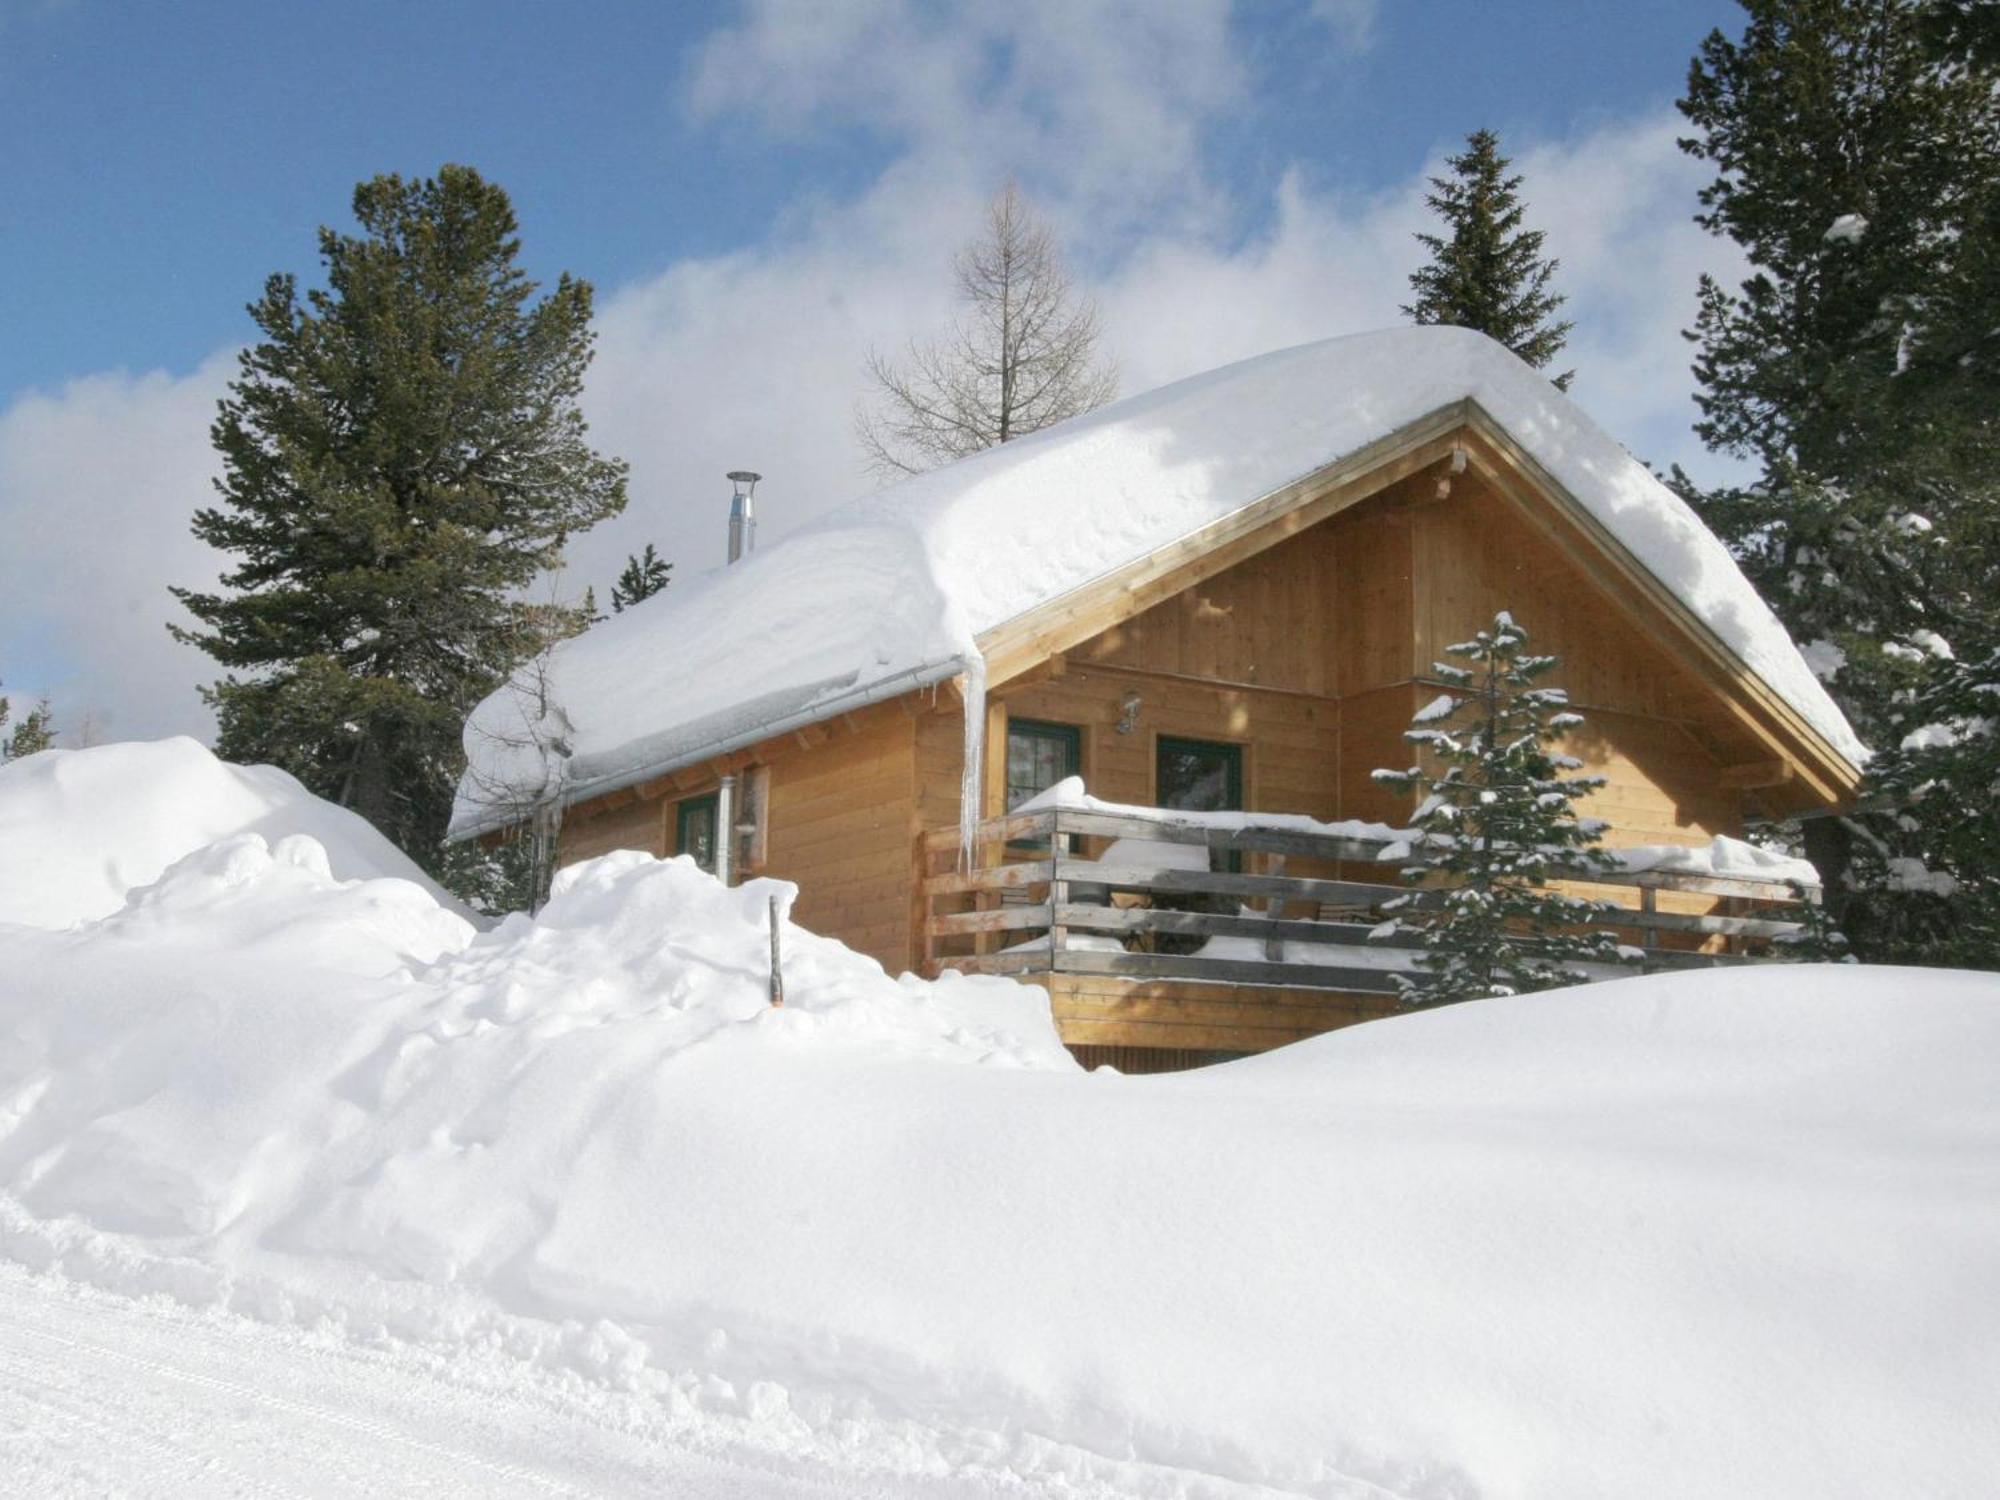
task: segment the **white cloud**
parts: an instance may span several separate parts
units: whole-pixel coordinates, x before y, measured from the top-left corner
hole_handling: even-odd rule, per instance
[[[210,477],[216,470],[207,436],[217,400],[234,366],[234,353],[224,351],[184,378],[105,372],[18,399],[0,415],[0,670],[16,702],[47,692],[55,702],[58,724],[73,733],[87,722],[100,738],[207,732],[209,719],[194,686],[218,675],[206,656],[169,638],[166,621],[192,623],[167,592],[168,584],[208,587],[217,576],[216,556],[188,532],[193,510],[211,500]]]
[[[708,41],[690,71],[691,109],[781,136],[860,128],[892,144],[886,169],[850,201],[810,197],[782,207],[766,242],[728,255],[682,261],[601,297],[599,355],[585,397],[596,443],[633,461],[631,510],[575,542],[568,587],[596,583],[601,600],[626,553],[654,541],[682,575],[721,564],[729,469],[750,466],[767,475],[759,497],[766,543],[869,486],[851,431],[868,348],[892,349],[949,317],[949,260],[1002,176],[1015,170],[1060,227],[1081,276],[1098,298],[1129,392],[1278,346],[1398,322],[1431,163],[1391,192],[1360,196],[1291,170],[1262,204],[1203,163],[1204,135],[1252,86],[1229,43],[1224,4],[1076,6],[1052,0],[949,12],[903,0],[837,7],[772,0]],[[185,531],[213,467],[205,432],[229,361],[220,356],[188,378],[104,376],[21,402],[0,417],[0,525],[21,545],[0,550],[0,640],[56,638],[84,665],[58,696],[116,710],[115,731],[143,735],[202,722],[191,686],[215,674],[205,659],[166,640],[166,583],[212,577],[215,561]],[[1673,147],[1674,122],[1663,114],[1552,143],[1513,142],[1535,226],[1546,229],[1578,327],[1569,353],[1581,402],[1646,459],[1694,458],[1684,326],[1698,269],[1733,265],[1689,220],[1698,173]]]
[[[982,192],[1009,173],[1018,174],[1058,212],[1099,233],[1161,222],[1212,202],[1215,189],[1201,168],[1205,129],[1220,112],[1245,101],[1251,80],[1230,34],[1228,0],[1097,0],[1017,0],[939,5],[920,0],[856,0],[834,7],[811,0],[756,0],[740,23],[711,35],[691,68],[690,108],[697,119],[750,121],[779,136],[803,136],[828,128],[869,131],[893,143],[900,157],[895,175],[931,183],[978,183]]]
[[[1378,0],[1312,0],[1311,14],[1330,28],[1338,39],[1352,51],[1362,52],[1372,45],[1378,12]]]
[[[1695,281],[1704,268],[1732,278],[1745,270],[1739,256],[1695,227],[1689,215],[1703,172],[1675,147],[1675,120],[1664,114],[1604,128],[1572,142],[1545,143],[1519,152],[1513,167],[1523,175],[1529,226],[1546,231],[1546,251],[1562,262],[1554,285],[1570,299],[1563,312],[1578,324],[1558,368],[1576,368],[1573,396],[1644,459],[1685,462],[1700,474],[1725,472],[1694,440],[1690,348],[1679,335],[1692,317]],[[1136,389],[1284,345],[1398,323],[1416,257],[1415,230],[1431,227],[1424,201],[1429,177],[1443,171],[1443,148],[1426,167],[1392,192],[1358,198],[1313,187],[1295,170],[1280,183],[1270,230],[1246,244],[1218,244],[1162,237],[1142,246],[1102,289],[1109,329]]]
[[[1547,231],[1547,249],[1562,262],[1557,281],[1572,299],[1564,312],[1578,323],[1562,361],[1578,371],[1571,395],[1642,458],[1661,464],[1678,460],[1707,483],[1741,474],[1741,465],[1705,453],[1693,435],[1693,348],[1681,335],[1694,319],[1696,283],[1705,270],[1732,284],[1749,274],[1749,265],[1734,246],[1701,232],[1690,218],[1707,169],[1678,150],[1679,117],[1665,111],[1655,117],[1601,130],[1567,145],[1544,145],[1520,152],[1513,166],[1525,175],[1534,225]]]
[[[721,562],[727,469],[747,464],[767,474],[760,498],[767,540],[869,485],[850,434],[867,348],[890,347],[947,319],[950,250],[975,222],[987,181],[968,173],[933,195],[893,172],[855,203],[826,211],[779,247],[680,266],[607,302],[590,402],[599,440],[634,461],[633,509],[577,544],[576,573],[603,584],[625,553],[654,540],[686,570]],[[1237,243],[1196,225],[1135,238],[1121,261],[1091,282],[1130,392],[1272,348],[1400,322],[1428,172],[1442,170],[1442,155],[1394,192],[1357,198],[1312,187],[1297,170],[1281,181],[1266,232]],[[1673,121],[1663,115],[1520,154],[1534,224],[1546,230],[1578,328],[1564,362],[1577,367],[1577,398],[1642,457],[1715,471],[1693,442],[1688,347],[1681,339],[1698,270],[1735,263],[1688,218],[1698,172],[1675,151]]]

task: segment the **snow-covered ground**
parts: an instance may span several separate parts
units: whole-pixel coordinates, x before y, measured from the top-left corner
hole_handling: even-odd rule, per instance
[[[37,879],[0,851],[0,1259],[0,1387],[17,1448],[50,1483],[91,1491],[89,1411],[125,1412],[166,1475],[209,1458],[306,1493],[337,1493],[355,1464],[408,1462],[412,1493],[431,1471],[370,1424],[557,1485],[611,1491],[723,1446],[714,1491],[928,1493],[927,1484],[1160,1495],[1373,1497],[1987,1495],[2000,1468],[2000,1078],[2000,981],[1985,975],[1799,967],[1645,979],[1397,1018],[1202,1073],[1149,1079],[1080,1071],[1056,1045],[1039,991],[997,980],[897,981],[843,947],[786,925],[787,1009],[765,1005],[766,881],[728,892],[684,862],[617,854],[575,869],[542,916],[478,933],[411,880],[338,880],[312,840],[270,825],[191,852],[107,916],[62,930],[7,924]],[[574,1397],[524,1448],[478,1422],[479,1398],[529,1403]],[[179,1407],[162,1349],[180,1342],[206,1388]],[[219,1393],[233,1385],[301,1399],[298,1420]],[[0,827],[42,788],[0,768]],[[216,1446],[232,1410],[268,1462]],[[50,1370],[49,1337],[87,1347]],[[147,1359],[119,1386],[117,1350]]]
[[[676,1416],[653,1402],[576,1381],[531,1376],[505,1357],[461,1349],[442,1353],[386,1341],[359,1342],[336,1330],[276,1326],[214,1309],[194,1311],[165,1298],[133,1299],[0,1263],[0,1456],[7,1495],[238,1496],[369,1500],[467,1496],[593,1499],[673,1495],[715,1500],[841,1500],[845,1497],[987,1497],[1033,1493],[1005,1476],[902,1476],[793,1461],[723,1423]],[[1064,1497],[1114,1492],[1088,1485]]]

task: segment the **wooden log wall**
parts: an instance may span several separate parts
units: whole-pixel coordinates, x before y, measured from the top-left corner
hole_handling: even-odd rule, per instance
[[[564,818],[559,845],[560,863],[569,864],[618,850],[630,849],[661,856],[670,853],[674,827],[672,801],[634,798],[624,801],[601,799],[572,808]]]
[[[786,735],[572,809],[564,821],[560,859],[566,864],[619,849],[636,849],[662,856],[673,854],[680,803],[714,793],[722,775],[761,766],[767,779],[765,859],[754,873],[793,881],[801,887],[794,918],[816,931],[834,935],[898,973],[912,961],[912,849],[916,830],[916,718],[929,709],[914,694],[908,701],[879,705]]]
[[[1068,1044],[1157,1048],[1197,1052],[1258,1052],[1362,1021],[1394,1014],[1398,1008],[1394,998],[1230,984],[1147,981],[1133,982],[1107,977],[1059,974],[1037,977],[1047,987],[1060,1033]]]
[[[799,883],[800,891],[793,919],[812,930],[835,936],[898,973],[910,964],[916,764],[913,718],[891,706],[851,733],[835,737],[811,752],[775,762],[771,770],[767,874]]]

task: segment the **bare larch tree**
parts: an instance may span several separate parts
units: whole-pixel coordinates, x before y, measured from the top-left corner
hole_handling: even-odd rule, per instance
[[[990,207],[986,233],[960,251],[955,261],[956,284],[965,313],[946,338],[910,344],[901,361],[871,352],[868,368],[878,393],[857,412],[857,432],[872,469],[887,477],[913,474],[1044,428],[1102,404],[1117,393],[1116,366],[1097,357],[1100,327],[1095,304],[1076,295],[1049,229],[1010,181]]]

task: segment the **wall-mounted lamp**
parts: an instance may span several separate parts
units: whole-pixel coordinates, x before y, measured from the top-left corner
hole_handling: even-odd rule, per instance
[[[1135,730],[1142,705],[1142,700],[1138,691],[1128,691],[1121,700],[1121,715],[1115,726],[1115,732],[1122,735],[1129,734]]]

